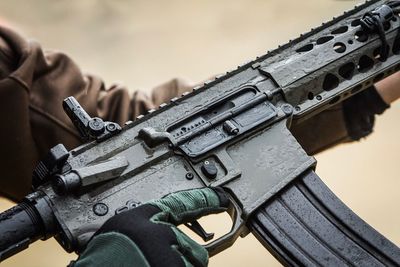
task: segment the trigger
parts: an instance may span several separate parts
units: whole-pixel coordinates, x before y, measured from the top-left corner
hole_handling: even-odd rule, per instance
[[[190,222],[183,224],[187,227],[203,239],[204,242],[207,242],[213,239],[214,237],[214,233],[207,233],[204,229],[199,223],[198,221],[194,221]]]

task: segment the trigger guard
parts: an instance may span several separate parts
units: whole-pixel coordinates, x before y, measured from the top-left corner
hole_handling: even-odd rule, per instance
[[[202,246],[208,251],[210,257],[215,255],[233,245],[237,238],[241,235],[243,231],[242,231],[245,226],[245,222],[242,218],[242,213],[239,205],[235,202],[231,196],[228,196],[230,204],[228,208],[228,212],[233,222],[231,230],[227,233],[219,238],[207,244]]]

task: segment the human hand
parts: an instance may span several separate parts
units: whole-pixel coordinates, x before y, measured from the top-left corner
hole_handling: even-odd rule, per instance
[[[194,241],[176,227],[180,224],[192,221],[209,214],[225,211],[229,203],[227,196],[221,188],[204,188],[178,192],[170,194],[159,200],[151,201],[131,210],[126,211],[111,218],[99,229],[77,261],[72,265],[76,267],[89,266],[153,266],[208,266],[208,253],[206,249]]]

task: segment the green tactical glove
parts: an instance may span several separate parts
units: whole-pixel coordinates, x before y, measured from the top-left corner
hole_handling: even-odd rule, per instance
[[[175,226],[192,221],[209,214],[225,211],[229,203],[228,199],[222,188],[204,188],[178,192],[168,195],[162,199],[149,202],[131,210],[119,214],[109,219],[96,233],[84,251],[73,265],[77,267],[92,266],[130,266],[145,267],[208,266],[208,254],[205,248],[191,239]]]

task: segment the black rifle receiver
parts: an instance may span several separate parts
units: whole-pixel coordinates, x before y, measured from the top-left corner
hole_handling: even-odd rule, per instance
[[[91,141],[69,152],[61,145],[55,146],[36,169],[33,176],[34,192],[26,197],[22,204],[0,214],[0,260],[4,259],[26,248],[34,241],[54,236],[68,252],[81,252],[93,234],[110,217],[148,201],[176,191],[207,186],[223,186],[231,199],[230,214],[233,221],[232,231],[206,245],[211,257],[232,245],[237,237],[252,232],[265,247],[286,266],[316,266],[400,266],[400,249],[359,218],[332,193],[315,173],[316,160],[307,155],[287,128],[312,117],[355,94],[400,69],[400,36],[399,1],[372,0],[367,2],[269,53],[239,67],[176,99],[126,125],[122,130],[117,124],[90,117],[73,97],[64,100],[64,108],[85,140]],[[205,240],[212,239],[196,221],[187,225]]]

